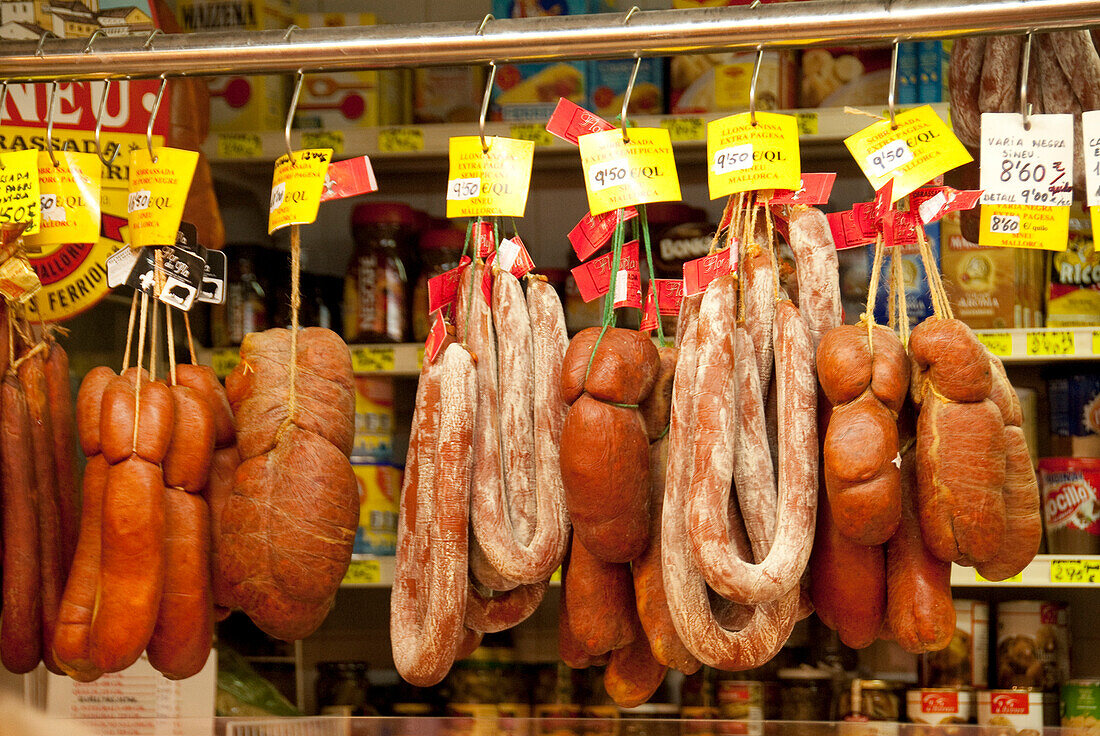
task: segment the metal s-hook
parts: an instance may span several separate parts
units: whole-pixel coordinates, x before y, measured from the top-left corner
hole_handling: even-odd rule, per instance
[[[291,24],[286,30],[285,35],[284,33],[283,41],[289,41],[291,37],[294,32],[302,29],[296,24]]]
[[[159,35],[164,35],[164,31],[159,28],[154,28],[150,33],[146,39],[142,46],[143,50],[150,50],[153,42],[155,38]]]
[[[53,80],[49,97],[46,120],[46,150],[54,168],[61,168],[54,153],[53,140],[53,123],[54,114],[53,112],[56,95],[59,85],[59,81]]]
[[[758,81],[764,53],[763,46],[758,46],[755,59],[753,71],[751,79],[749,95],[749,112],[751,125],[755,127],[757,125],[756,114],[756,100]]]
[[[1025,130],[1029,131],[1031,127],[1030,116],[1032,105],[1028,100],[1028,81],[1033,33],[1029,31],[1026,36],[1025,42],[1022,54],[1022,67],[1020,73],[1020,85],[1019,89],[1020,111],[1023,126]]]
[[[888,95],[888,112],[891,129],[895,131],[898,127],[896,121],[896,98],[899,51],[900,44],[898,38],[893,41],[891,68]]]
[[[298,103],[304,79],[304,72],[302,68],[296,72],[297,76],[285,123],[284,132],[284,136],[288,159],[292,160],[293,154],[291,143],[291,128]]]
[[[96,148],[96,153],[104,166],[110,169],[120,150],[121,146],[116,145],[114,152],[110,159],[104,157],[101,141],[101,134],[106,103],[111,84],[111,79],[107,78],[104,83],[104,90],[98,108],[98,112],[96,116],[96,123],[94,131],[94,141]]]
[[[97,38],[105,33],[104,28],[97,28],[89,38],[83,51],[83,53],[87,54],[92,52],[93,45]]]
[[[4,79],[0,84],[0,122],[2,122],[2,117],[6,107],[6,100],[8,92],[8,80]],[[2,161],[0,161],[0,170],[4,169]]]
[[[166,75],[163,74],[159,77],[161,82],[152,108],[146,132],[147,146],[150,157],[151,163],[157,163],[158,158],[153,152],[152,140],[154,124],[160,107],[167,83]]]
[[[44,43],[47,38],[59,38],[56,34],[48,30],[43,32],[39,39],[36,47],[35,56],[41,58],[44,56]]]
[[[635,54],[635,61],[623,98],[620,115],[623,143],[629,143],[628,131],[628,108],[640,67],[641,57]],[[635,13],[640,11],[639,7],[635,5],[630,8],[623,20],[623,25],[627,24]]]
[[[485,128],[492,90],[495,80],[497,69],[495,61],[489,61],[489,72],[479,114],[479,135],[483,154],[488,152],[490,148],[485,136]],[[490,13],[486,14],[474,34],[479,36],[483,34],[489,22],[495,20],[494,15]]]

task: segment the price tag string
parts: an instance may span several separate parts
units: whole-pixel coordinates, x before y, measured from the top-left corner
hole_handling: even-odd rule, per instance
[[[658,290],[654,288],[656,273],[654,269],[650,236],[645,205],[638,205],[638,215],[636,227],[640,232],[641,237],[647,261],[648,272],[651,286],[650,291],[652,295],[657,316],[656,326],[659,343],[662,348],[668,346],[663,329],[659,301]]]

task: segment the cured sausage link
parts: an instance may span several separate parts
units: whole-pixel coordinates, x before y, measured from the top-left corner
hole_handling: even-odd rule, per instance
[[[625,646],[634,640],[635,632],[631,621],[636,617],[633,587],[629,565],[605,562],[591,554],[579,539],[574,538],[570,551],[569,572],[565,582],[567,588],[569,611],[568,616],[572,630],[582,649],[590,655],[597,656]]]
[[[540,604],[549,586],[548,580],[538,583],[520,586],[510,591],[489,597],[481,595],[474,586],[470,586],[466,604],[465,625],[468,629],[481,633],[493,633],[506,630],[515,626],[530,617]]]
[[[735,312],[735,288],[716,288],[717,282],[712,282],[701,309],[698,327],[699,350],[695,392],[695,441],[686,520],[691,547],[707,583],[722,597],[744,604],[757,604],[774,601],[797,586],[811,553],[817,498],[817,467],[816,386],[809,330],[789,299],[778,304],[775,321],[776,373],[779,403],[779,514],[774,543],[761,563],[750,563],[738,557],[729,540],[728,495],[733,472],[733,427],[721,420],[732,415],[726,386],[732,381],[732,348],[727,332]]]
[[[467,588],[468,498],[472,468],[473,422],[477,404],[477,378],[470,353],[456,343],[449,346],[438,364],[426,368],[418,388],[416,435],[409,448],[417,470],[406,476],[399,515],[398,553],[391,604],[391,636],[395,664],[403,679],[417,686],[430,686],[445,677],[467,629],[463,626]],[[428,515],[432,538],[421,537],[428,565],[418,564],[416,535],[424,514]],[[435,408],[429,395],[438,392]],[[421,600],[425,608],[418,610]],[[427,474],[425,468],[434,465]]]
[[[74,411],[67,352],[58,344],[52,341],[44,367],[52,429],[53,459],[57,486],[61,555],[61,567],[66,572],[70,569],[75,552],[80,524],[80,498],[77,491],[75,460]]]
[[[795,205],[790,209],[789,230],[789,242],[796,261],[798,277],[798,307],[807,323],[815,351],[825,333],[842,323],[842,308],[839,283],[837,251],[828,221],[824,213],[813,207]]]
[[[0,411],[2,422],[0,429],[0,457],[3,473],[2,493],[3,535],[3,614],[0,618],[0,662],[12,673],[21,674],[31,671],[41,660],[42,639],[41,635],[42,623],[41,574],[39,563],[38,497],[34,465],[29,461],[34,454],[27,401],[15,372],[9,370],[3,381]]]

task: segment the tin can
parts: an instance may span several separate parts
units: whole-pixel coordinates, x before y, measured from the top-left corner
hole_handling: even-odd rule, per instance
[[[1061,689],[1060,714],[1062,727],[1085,730],[1095,733],[1100,732],[1100,680],[1092,679],[1074,679],[1064,684]]]
[[[956,628],[951,643],[944,650],[922,654],[919,662],[919,680],[922,688],[987,688],[988,683],[989,607],[987,602],[972,600],[955,600],[954,605],[956,616]]]
[[[1100,554],[1100,459],[1091,458],[1061,457],[1040,459],[1038,471],[1043,507],[1043,517],[1050,554]]]
[[[718,725],[717,732],[724,735],[757,734],[762,732],[762,723],[764,719],[764,682],[749,680],[719,680],[716,688],[719,716],[724,722]]]
[[[907,716],[909,721],[913,723],[932,725],[971,723],[975,717],[975,695],[973,690],[961,688],[923,688],[907,690]]]
[[[1054,691],[1069,679],[1070,667],[1068,608],[1067,603],[1047,601],[1007,601],[997,605],[997,683],[999,688],[1032,688],[1045,691]]]
[[[979,691],[977,695],[977,713],[979,725],[990,727],[989,736],[1039,736],[1042,732],[1045,722],[1053,720],[1051,716],[1056,710],[1056,696],[1033,689],[1001,689]]]

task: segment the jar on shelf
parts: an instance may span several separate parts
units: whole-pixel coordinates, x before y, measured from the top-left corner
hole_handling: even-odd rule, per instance
[[[428,313],[428,280],[458,266],[465,241],[465,232],[456,228],[429,229],[421,235],[419,243],[420,247],[421,270],[414,289],[412,307],[413,340],[421,343],[426,339],[431,326],[431,320]]]
[[[400,342],[405,339],[408,325],[406,299],[407,276],[401,254],[413,232],[416,220],[414,210],[407,204],[395,202],[372,202],[357,206],[352,213],[352,229],[355,246],[345,277],[344,290],[344,338],[350,342]]]
[[[781,719],[785,721],[830,721],[832,702],[832,673],[828,670],[806,667],[779,669],[781,701],[780,706]]]
[[[269,310],[270,279],[258,268],[262,247],[253,245],[228,246],[228,273],[224,314],[224,326],[219,326],[215,319],[214,342],[216,346],[240,345],[247,333],[266,331],[271,325]]]
[[[351,717],[374,716],[379,714],[370,703],[370,690],[368,676],[368,663],[360,661],[341,661],[337,662],[321,662],[317,664],[318,677],[315,688],[318,712],[323,715],[339,715]]]

